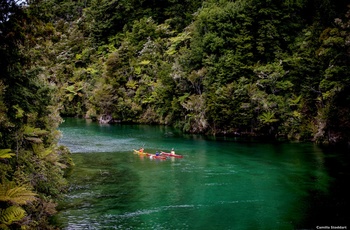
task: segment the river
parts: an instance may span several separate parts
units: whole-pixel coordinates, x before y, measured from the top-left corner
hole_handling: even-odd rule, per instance
[[[60,129],[63,135],[59,143],[70,148],[76,166],[69,177],[70,185],[69,191],[59,205],[59,210],[54,222],[64,229],[209,229],[316,229],[320,227],[343,226],[350,228],[348,219],[349,201],[349,155],[345,151],[334,149],[325,150],[311,143],[266,142],[236,138],[214,137],[209,138],[201,135],[188,135],[166,126],[134,125],[101,125],[81,119],[66,118]],[[133,149],[144,147],[146,152],[169,151],[174,148],[176,153],[185,156],[180,159],[154,160],[134,154]]]

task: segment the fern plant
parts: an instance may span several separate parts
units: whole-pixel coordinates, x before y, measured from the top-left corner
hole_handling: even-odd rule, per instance
[[[19,221],[25,217],[26,216],[26,212],[25,211],[22,207],[18,206],[11,206],[5,209],[0,209],[0,228],[3,229],[9,228],[7,226],[11,225],[14,222]]]
[[[0,159],[11,158],[13,156],[15,156],[15,154],[11,152],[13,150],[9,149],[0,149]]]
[[[274,112],[268,111],[263,113],[259,116],[259,120],[264,124],[270,124],[274,123],[278,121],[279,120],[275,118],[275,114],[273,113]]]
[[[0,204],[6,204],[2,206],[7,208],[0,208],[0,229],[9,229],[9,226],[14,222],[22,220],[26,215],[25,210],[20,206],[32,201],[36,200],[36,194],[31,191],[23,186],[17,186],[14,182],[10,182],[6,181],[7,182],[0,183]]]
[[[7,182],[3,183],[0,183],[0,202],[4,202],[17,205],[23,205],[35,200],[36,198],[36,194],[29,190],[25,187],[21,186],[17,186],[14,182]]]

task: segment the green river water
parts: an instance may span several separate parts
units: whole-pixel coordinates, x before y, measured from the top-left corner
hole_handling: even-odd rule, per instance
[[[69,191],[64,197],[59,206],[59,212],[55,217],[55,222],[64,229],[224,229],[317,229],[321,227],[342,226],[350,230],[349,220],[349,155],[344,151],[333,149],[324,150],[311,143],[274,143],[225,137],[210,138],[199,135],[187,135],[169,127],[163,126],[133,125],[101,125],[80,119],[67,118],[60,128],[63,134],[60,144],[65,145],[71,150],[76,165],[69,178],[71,185]],[[184,155],[183,159],[168,159],[164,161],[151,159],[134,154],[133,150],[143,146],[147,152],[169,151],[174,147],[177,154]]]

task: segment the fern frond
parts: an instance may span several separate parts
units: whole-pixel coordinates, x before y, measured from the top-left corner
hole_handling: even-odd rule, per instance
[[[34,137],[25,137],[25,141],[26,140],[30,142],[38,144],[43,142],[40,138]]]
[[[51,146],[47,148],[43,147],[45,146],[39,143],[35,144],[32,144],[32,146],[34,153],[40,157],[42,159],[43,159],[52,154],[53,152],[54,154],[54,150],[53,146]]]
[[[289,99],[290,105],[295,105],[299,104],[302,97],[301,95],[297,96],[294,95],[293,97]]]
[[[11,158],[13,156],[15,156],[15,154],[10,152],[13,150],[9,149],[0,149],[0,159]]]
[[[14,204],[23,205],[35,200],[37,194],[36,194],[26,188],[22,186],[17,186],[12,182],[6,182],[8,183],[0,184],[0,201],[7,202]]]
[[[45,135],[49,132],[48,131],[40,129],[41,128],[35,128],[28,125],[27,124],[24,128],[24,132],[23,134],[28,137],[37,137]]]
[[[7,225],[3,224],[0,222],[0,229],[5,230],[10,230],[10,229]]]
[[[18,206],[11,206],[3,210],[0,209],[0,222],[1,224],[10,225],[14,222],[23,219],[26,215],[26,213],[24,209]]]
[[[54,151],[53,147],[51,145],[51,147],[44,149],[40,154],[41,157],[43,158],[47,157],[47,156],[52,154]]]
[[[269,111],[268,111],[266,112],[265,112],[259,116],[260,121],[261,121],[265,124],[270,124],[278,121],[279,120],[275,118],[275,114],[273,112]]]
[[[68,166],[65,164],[58,162],[53,163],[60,168],[62,169],[66,169]]]

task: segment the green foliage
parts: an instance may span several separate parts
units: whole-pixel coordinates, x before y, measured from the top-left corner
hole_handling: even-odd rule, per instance
[[[188,42],[191,37],[191,33],[187,31],[185,31],[180,33],[175,37],[171,37],[169,40],[169,44],[170,44],[168,49],[165,53],[171,56],[177,53],[180,46],[186,44],[186,42]]]
[[[9,203],[15,205],[23,205],[35,200],[36,198],[35,199],[36,194],[29,190],[25,187],[20,186],[16,186],[13,182],[7,182],[0,184],[0,202],[4,202]]]
[[[201,95],[191,95],[181,105],[188,113],[185,118],[185,120],[184,131],[196,133],[201,133],[207,130],[208,124],[205,111],[205,101],[203,96]]]
[[[278,121],[279,120],[275,118],[275,114],[273,112],[269,111],[263,113],[259,116],[259,120],[264,124],[269,124],[267,125],[274,123]]]
[[[100,114],[111,114],[111,113],[114,109],[114,104],[118,98],[118,97],[115,93],[115,89],[113,89],[113,86],[101,83],[101,84],[96,85],[96,87],[93,93],[93,95],[90,99],[90,103],[98,109],[96,111]]]
[[[179,126],[189,132],[266,134],[286,136],[290,138],[312,137],[320,112],[327,116],[328,112],[322,108],[332,101],[348,83],[347,51],[345,42],[348,35],[346,19],[336,19],[337,28],[331,28],[331,15],[341,16],[340,8],[341,4],[324,1],[321,7],[306,1],[272,1],[268,3],[254,0],[246,1],[227,1],[205,1],[201,3],[189,1],[174,1],[155,4],[146,1],[142,6],[135,2],[120,2],[93,1],[85,7],[85,19],[75,23],[80,27],[71,27],[76,37],[79,33],[79,29],[88,28],[80,41],[92,40],[94,44],[104,44],[98,46],[95,52],[88,48],[91,43],[87,43],[69,56],[65,56],[66,64],[62,66],[67,72],[58,71],[58,83],[65,92],[64,97],[60,97],[65,107],[64,114],[85,115],[96,118],[103,115],[109,115],[119,121],[171,124]],[[58,42],[60,50],[69,50],[72,44]],[[324,14],[325,6],[333,10],[327,13],[328,19],[320,20],[320,15]],[[176,11],[181,4],[189,6],[188,10],[180,13]],[[78,66],[69,61],[69,57],[84,64]],[[187,24],[179,24],[179,16],[187,20]],[[135,11],[129,11],[132,4]],[[67,36],[74,36],[66,30]],[[78,83],[84,80],[84,87]],[[310,12],[306,18],[304,12]]]
[[[69,52],[62,52],[65,48],[59,47],[52,49],[54,42],[67,41],[62,34],[67,28],[62,27],[60,32],[56,32],[55,23],[41,21],[39,17],[43,20],[50,20],[39,9],[54,5],[52,1],[46,1],[34,2],[30,5],[23,7],[13,1],[3,1],[0,16],[0,55],[3,59],[0,63],[0,163],[0,227],[6,229],[16,229],[20,228],[37,229],[49,229],[50,225],[47,217],[55,212],[49,213],[39,207],[55,203],[49,199],[55,198],[64,191],[66,184],[64,177],[64,169],[73,165],[70,161],[68,152],[61,150],[57,147],[58,137],[57,128],[61,121],[59,114],[60,105],[58,101],[57,79],[53,78],[54,73],[64,73],[65,64],[73,62],[67,60],[70,56]],[[62,60],[61,65],[56,67],[52,63],[57,60]],[[52,13],[51,9],[47,9],[48,14]],[[80,51],[74,48],[70,50]],[[67,75],[59,79],[64,79]]]
[[[32,200],[34,208],[23,201],[12,205],[10,197],[0,201],[4,204],[1,227],[7,227],[15,222],[21,226],[24,213],[18,209],[20,204],[27,211],[31,229],[48,227],[47,216],[54,214],[55,203],[48,198],[56,198],[66,188],[65,173],[73,165],[68,150],[56,145],[60,134],[56,129],[61,121],[60,115],[82,116],[96,119],[105,116],[123,122],[136,122],[174,125],[187,132],[199,133],[283,136],[290,139],[308,139],[323,143],[348,143],[350,134],[349,87],[350,80],[349,53],[350,20],[343,1],[318,0],[313,2],[304,0],[291,1],[221,0],[194,1],[190,0],[152,1],[117,0],[62,1],[52,0],[31,2],[24,8],[10,0],[4,2],[0,17],[0,74],[0,175],[2,180],[11,181],[18,185],[27,184],[41,199]],[[26,192],[18,187],[11,194]]]
[[[282,60],[278,63],[273,63],[262,66],[255,68],[255,72],[259,78],[259,80],[257,80],[257,85],[266,91],[267,93],[272,94],[279,94],[288,92],[288,90],[292,89],[293,85],[289,80],[285,80],[285,75],[289,72],[284,70],[282,64]]]
[[[1,25],[0,44],[0,54],[4,61],[0,62],[0,71],[3,77],[0,81],[0,149],[13,149],[1,161],[1,176],[25,184],[29,184],[42,196],[56,197],[67,186],[63,177],[67,168],[72,165],[69,154],[55,146],[59,135],[55,129],[61,120],[59,115],[89,117],[95,119],[105,116],[113,121],[151,123],[174,125],[187,132],[215,134],[266,135],[302,140],[307,139],[323,142],[348,141],[349,114],[347,101],[349,80],[349,22],[343,3],[326,0],[312,2],[303,0],[292,1],[222,0],[194,1],[190,0],[152,1],[62,1],[50,0],[33,2],[26,10],[29,16],[22,15]],[[18,157],[7,158],[13,151]]]
[[[15,222],[22,220],[26,215],[25,210],[20,206],[36,200],[37,195],[25,187],[23,186],[17,186],[14,182],[10,182],[4,181],[6,182],[0,183],[0,204],[2,204],[0,211],[0,226],[6,229],[12,225]]]
[[[11,229],[7,227],[9,226],[14,222],[19,221],[25,217],[26,215],[26,213],[24,209],[18,206],[11,206],[5,209],[0,209],[0,227],[3,229]]]
[[[12,158],[10,157],[15,156],[15,154],[11,152],[13,151],[10,149],[0,149],[0,159]]]

